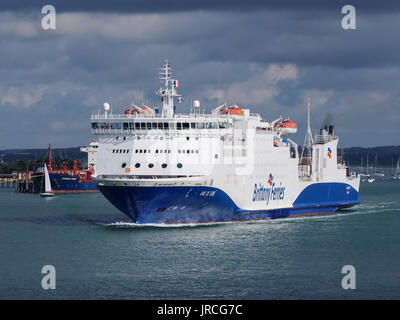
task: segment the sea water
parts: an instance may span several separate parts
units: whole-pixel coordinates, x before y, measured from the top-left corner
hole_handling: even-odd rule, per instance
[[[361,205],[326,216],[293,218],[259,222],[242,222],[213,224],[165,226],[161,225],[139,226],[132,223],[100,194],[74,194],[43,198],[36,194],[18,194],[9,189],[0,189],[0,299],[400,299],[400,181],[378,181],[374,183],[362,183],[359,197]],[[56,290],[42,289],[42,267],[51,264],[56,270]],[[355,270],[355,289],[342,289],[342,267],[350,264]]]

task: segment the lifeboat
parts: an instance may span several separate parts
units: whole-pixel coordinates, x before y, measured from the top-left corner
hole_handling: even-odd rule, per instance
[[[234,115],[243,115],[244,113],[242,109],[238,107],[233,107],[233,108],[229,110],[229,114]]]
[[[294,121],[286,120],[284,121],[277,124],[277,125],[281,130],[282,134],[286,135],[287,134],[293,134],[297,132],[297,125]]]
[[[128,110],[125,110],[125,114],[128,115],[132,114],[131,110],[130,109],[126,109]]]
[[[240,115],[244,115],[244,111],[239,107],[236,105],[232,105],[234,106],[227,107],[221,110],[222,115],[223,114]]]

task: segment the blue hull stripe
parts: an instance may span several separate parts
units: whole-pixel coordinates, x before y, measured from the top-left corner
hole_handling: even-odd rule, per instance
[[[57,192],[58,191],[94,191],[98,190],[94,183],[95,182],[80,182],[78,178],[72,175],[59,173],[51,173],[49,174],[52,190]]]
[[[358,192],[348,184],[340,183],[315,183],[304,189],[290,208],[250,211],[239,208],[226,193],[219,189],[211,187],[192,186],[170,187],[117,187],[99,186],[100,190],[107,199],[136,223],[192,223],[253,220],[284,218],[294,216],[321,214],[329,213],[358,204]]]

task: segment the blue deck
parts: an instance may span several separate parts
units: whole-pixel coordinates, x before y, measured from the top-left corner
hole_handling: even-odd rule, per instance
[[[115,187],[99,186],[100,190],[107,199],[121,211],[137,223],[195,223],[273,219],[294,216],[321,214],[330,213],[340,209],[353,206],[359,203],[358,198],[358,192],[348,184],[340,183],[315,183],[304,189],[293,204],[293,207],[273,210],[263,210],[251,211],[238,208],[229,196],[220,189],[209,187],[132,187]]]

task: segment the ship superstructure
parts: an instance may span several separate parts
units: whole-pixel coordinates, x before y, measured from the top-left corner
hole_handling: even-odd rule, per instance
[[[113,114],[106,102],[103,113],[94,114],[91,118],[92,131],[98,140],[96,169],[93,180],[107,199],[136,223],[191,223],[267,219],[303,215],[328,213],[358,204],[359,177],[351,173],[349,168],[338,159],[337,152],[338,138],[334,133],[333,126],[323,127],[312,142],[307,159],[301,162],[297,144],[288,137],[297,131],[297,125],[289,119],[280,118],[270,122],[265,121],[258,115],[236,105],[222,104],[207,114],[200,111],[200,102],[195,100],[190,114],[177,114],[175,105],[183,100],[178,91],[180,81],[173,79],[170,64],[166,61],[161,69],[160,78],[164,86],[157,91],[162,101],[162,109],[133,105],[122,114]]]

